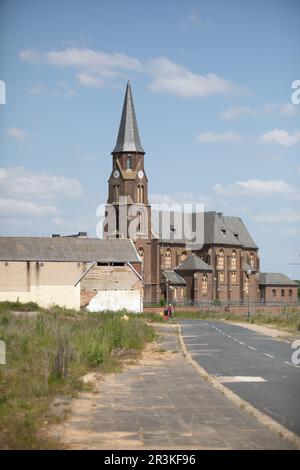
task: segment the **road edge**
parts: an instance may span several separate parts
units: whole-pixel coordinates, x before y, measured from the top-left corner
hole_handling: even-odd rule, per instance
[[[177,324],[178,337],[181,351],[187,361],[199,374],[199,375],[238,407],[250,415],[255,417],[259,422],[283,439],[294,445],[296,449],[300,450],[300,437],[273,419],[256,408],[220,383],[202,367],[193,359],[190,353],[187,349],[182,336],[181,325]]]

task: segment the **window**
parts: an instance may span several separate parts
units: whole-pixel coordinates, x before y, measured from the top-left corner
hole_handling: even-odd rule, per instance
[[[119,184],[116,184],[114,187],[114,191],[115,189],[114,194],[115,192],[114,196],[115,202],[119,202],[119,192],[120,188]]]
[[[144,250],[141,246],[138,251],[138,253],[143,263],[144,263]]]
[[[172,265],[171,256],[171,250],[169,248],[166,250],[165,257],[165,268],[167,269],[171,269],[171,263]]]
[[[126,166],[127,170],[130,170],[131,168],[131,156],[129,156],[127,157]]]
[[[144,201],[144,187],[142,185],[138,185],[137,192],[137,202],[139,203],[143,203]]]
[[[251,253],[250,256],[250,265],[253,269],[255,266],[255,257],[254,253]]]
[[[276,296],[276,289],[272,289],[272,297],[275,298]]]
[[[218,256],[217,257],[217,267],[221,269],[224,269],[224,251],[221,249],[219,252]]]
[[[219,279],[221,283],[224,283],[225,281],[225,275],[224,271],[220,271],[219,275]]]
[[[231,274],[231,283],[236,283],[237,281],[237,275],[236,271],[232,271]]]
[[[231,267],[232,269],[236,269],[237,255],[235,250],[232,251],[231,260]]]
[[[208,281],[207,274],[203,274],[202,277],[202,292],[203,294],[207,294],[208,292]]]
[[[249,293],[249,279],[247,276],[245,279],[244,287],[244,291],[247,296]]]
[[[285,289],[281,289],[281,297],[284,297],[285,295]]]
[[[289,289],[289,297],[292,297],[292,289]]]
[[[180,256],[180,261],[183,262],[187,257],[187,252],[185,251],[183,251]]]

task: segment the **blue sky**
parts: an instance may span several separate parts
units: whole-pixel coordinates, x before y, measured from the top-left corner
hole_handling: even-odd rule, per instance
[[[0,0],[0,79],[6,82],[6,105],[0,105],[0,235],[45,236],[54,233],[72,233],[87,230],[90,236],[95,236],[97,205],[106,201],[108,179],[111,169],[111,152],[115,144],[127,79],[131,81],[142,144],[146,152],[146,167],[152,201],[204,202],[207,210],[217,210],[243,219],[260,249],[262,270],[286,273],[294,278],[300,278],[300,266],[290,266],[291,262],[300,262],[300,105],[291,103],[292,82],[300,78],[299,48],[300,40],[300,4],[298,0],[157,1],[109,0]]]

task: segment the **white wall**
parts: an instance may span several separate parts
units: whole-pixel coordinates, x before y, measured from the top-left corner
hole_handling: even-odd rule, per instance
[[[75,286],[77,287],[71,286],[52,285],[50,286],[44,285],[40,286],[32,285],[29,291],[14,291],[0,292],[0,301],[17,301],[26,303],[31,301],[36,303],[42,307],[48,308],[54,304],[56,304],[67,308],[80,309],[80,285]]]
[[[126,309],[129,312],[139,313],[142,312],[143,308],[140,292],[139,290],[109,290],[105,291],[99,291],[91,300],[86,308],[90,311],[93,312],[109,310],[110,311],[118,311]]]

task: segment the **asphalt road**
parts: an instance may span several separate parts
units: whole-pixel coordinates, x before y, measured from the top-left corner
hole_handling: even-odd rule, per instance
[[[180,320],[183,338],[186,345],[194,360],[210,374],[214,376],[224,385],[257,408],[300,436],[300,366],[292,365],[291,356],[294,351],[289,343],[263,335],[242,327],[222,322],[189,320]]]

